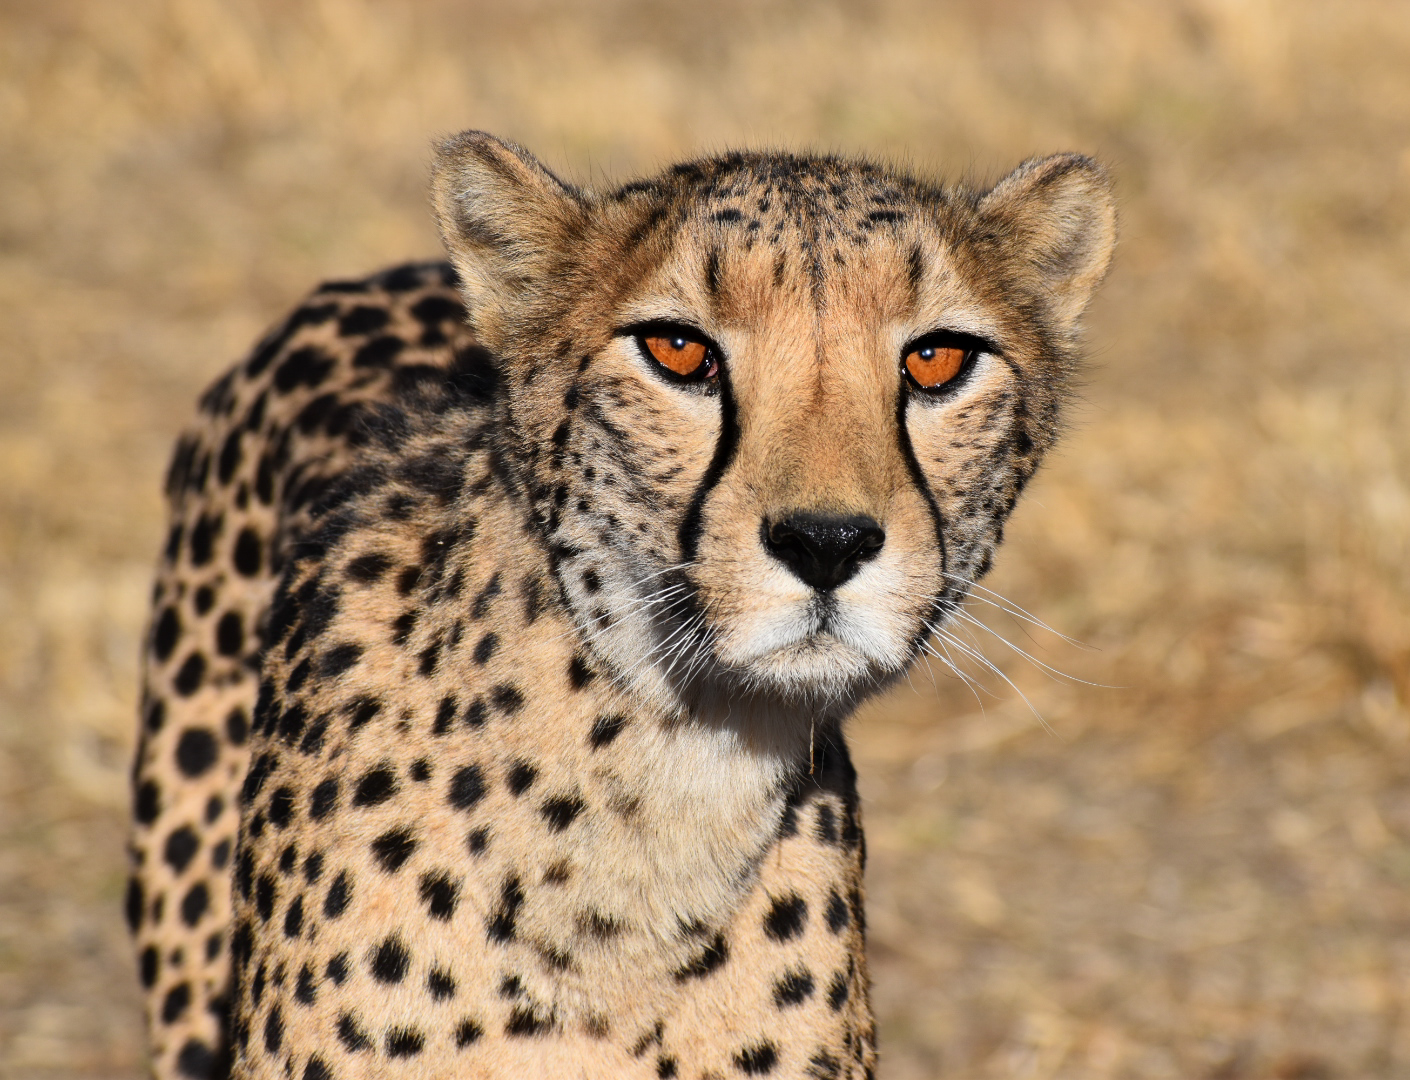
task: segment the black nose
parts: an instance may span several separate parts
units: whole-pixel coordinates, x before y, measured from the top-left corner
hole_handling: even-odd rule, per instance
[[[764,526],[764,541],[767,549],[805,583],[819,590],[835,589],[851,578],[862,563],[877,554],[885,541],[885,534],[877,521],[867,516],[840,516],[798,513]]]

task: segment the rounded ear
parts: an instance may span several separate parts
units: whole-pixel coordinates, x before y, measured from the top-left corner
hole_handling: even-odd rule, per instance
[[[580,229],[586,213],[583,193],[558,179],[525,149],[480,131],[466,131],[438,144],[432,179],[433,205],[443,241],[458,272],[473,327],[486,344],[495,347],[508,310],[540,280],[572,234]]]
[[[1026,161],[979,199],[978,209],[1013,262],[1020,265],[1049,298],[1049,313],[1064,332],[1074,326],[1106,272],[1116,238],[1115,204],[1107,172],[1093,159],[1073,153]]]

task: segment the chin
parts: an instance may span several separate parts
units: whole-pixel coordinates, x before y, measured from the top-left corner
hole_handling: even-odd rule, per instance
[[[813,633],[794,642],[773,648],[742,663],[728,664],[730,671],[748,693],[766,695],[792,705],[825,710],[853,707],[858,700],[886,683],[898,674],[855,646],[829,633]]]

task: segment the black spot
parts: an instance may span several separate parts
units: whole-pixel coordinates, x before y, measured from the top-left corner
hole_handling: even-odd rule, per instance
[[[500,574],[496,572],[476,597],[472,607],[472,618],[481,619],[487,614],[493,598],[502,592],[502,586]]]
[[[444,321],[462,322],[465,317],[465,310],[461,304],[450,298],[438,295],[429,295],[419,301],[410,308],[411,314],[419,321],[426,325],[436,325]]]
[[[556,797],[548,800],[540,807],[540,812],[553,831],[561,831],[567,828],[585,808],[582,799],[576,796]]]
[[[597,675],[588,665],[586,659],[581,653],[575,653],[569,665],[568,675],[571,686],[575,690],[580,690],[590,683]]]
[[[590,745],[595,749],[600,749],[610,744],[620,733],[628,723],[630,718],[622,714],[609,714],[597,718],[594,723],[589,736]]]
[[[483,798],[486,788],[481,768],[476,765],[468,765],[458,770],[451,779],[448,792],[448,801],[453,807],[463,810],[471,808]]]
[[[433,735],[444,735],[449,731],[458,707],[457,699],[453,695],[448,695],[441,700],[433,726]]]
[[[297,849],[296,844],[290,843],[285,848],[281,854],[279,861],[279,867],[282,874],[287,875],[291,874],[297,862]]]
[[[186,659],[181,666],[174,679],[173,685],[178,694],[184,697],[191,697],[200,686],[204,676],[206,664],[204,656],[198,652],[193,652]]]
[[[383,335],[372,339],[358,349],[352,361],[354,367],[384,367],[390,365],[406,344],[402,339],[389,335]]]
[[[506,714],[512,715],[521,709],[524,703],[524,698],[522,692],[512,684],[500,684],[491,691],[491,700],[496,707]]]
[[[392,643],[400,647],[406,644],[411,634],[420,613],[414,609],[409,609],[398,616],[392,624],[393,630]]]
[[[420,896],[423,902],[427,904],[429,913],[433,918],[444,921],[449,920],[453,915],[458,902],[458,887],[445,872],[423,875],[420,881]]]
[[[479,728],[485,723],[487,707],[482,698],[476,697],[467,708],[464,717],[464,722],[467,727],[474,728]]]
[[[266,1020],[264,1031],[264,1042],[266,1050],[271,1054],[277,1053],[282,1043],[284,1029],[282,1018],[282,1012],[276,1003],[271,1008]]]
[[[272,793],[267,811],[269,820],[278,828],[284,828],[294,815],[293,792],[289,786],[282,786]]]
[[[579,931],[599,940],[609,940],[617,936],[623,928],[622,923],[618,920],[597,911],[590,910],[579,913],[576,920]]]
[[[167,993],[162,1004],[161,1015],[163,1022],[169,1024],[178,1019],[185,1011],[189,1005],[191,994],[189,983],[182,982],[176,985]]]
[[[220,518],[214,519],[202,514],[192,530],[190,538],[191,563],[198,568],[210,562],[213,552],[214,538],[220,527]]]
[[[471,855],[480,855],[487,849],[490,831],[488,827],[481,827],[471,832],[467,837],[467,848]]]
[[[314,884],[321,878],[323,867],[324,857],[321,852],[312,852],[305,860],[303,871],[304,879],[310,884]]]
[[[400,595],[406,596],[415,588],[422,575],[422,568],[416,564],[404,568],[399,574],[397,580],[397,590]]]
[[[506,1036],[536,1036],[550,1033],[554,1026],[554,1019],[551,1013],[546,1015],[540,1014],[534,1007],[521,1005],[516,1007],[511,1013],[505,1029]]]
[[[773,1043],[766,1041],[744,1048],[734,1057],[735,1066],[747,1075],[765,1075],[773,1070],[778,1060],[777,1048]]]
[[[194,606],[198,614],[203,615],[207,614],[215,604],[215,590],[209,585],[203,585],[196,590],[193,599]]]
[[[334,646],[322,654],[319,663],[319,675],[324,678],[334,678],[345,672],[359,660],[363,651],[362,646],[349,642],[345,642]]]
[[[371,1041],[358,1025],[355,1017],[348,1013],[344,1013],[339,1016],[337,1031],[339,1040],[346,1049],[351,1052],[359,1052],[371,1048]]]
[[[348,972],[348,954],[344,952],[336,955],[330,959],[325,967],[324,975],[336,985],[341,985],[346,980]]]
[[[359,304],[343,314],[338,323],[338,331],[340,335],[347,336],[363,335],[381,329],[390,319],[389,313],[383,308]]]
[[[431,675],[436,669],[439,662],[442,643],[438,636],[427,648],[422,651],[419,657],[419,671],[423,677]]]
[[[836,817],[832,804],[823,801],[818,807],[815,830],[815,835],[819,843],[836,843],[838,839]]]
[[[154,781],[146,780],[136,790],[134,800],[134,817],[140,824],[149,825],[158,817],[160,809],[160,790]]]
[[[815,987],[812,975],[805,970],[787,972],[775,983],[773,996],[776,1006],[780,1009],[800,1004],[813,994]]]
[[[395,1058],[415,1056],[422,1051],[424,1044],[424,1037],[421,1032],[410,1028],[391,1029],[386,1035],[386,1049],[388,1056]]]
[[[456,991],[456,984],[450,973],[435,968],[429,974],[427,980],[427,989],[432,998],[438,1001],[446,1000],[454,996]]]
[[[244,709],[236,705],[227,716],[225,725],[227,738],[234,746],[243,746],[248,736],[248,722]]]
[[[161,730],[165,722],[165,702],[161,699],[152,700],[147,709],[144,722],[147,730],[154,733]]]
[[[378,805],[390,799],[399,789],[392,767],[384,764],[370,770],[361,777],[354,792],[353,805],[359,807]]]
[[[675,972],[675,978],[679,983],[695,978],[703,978],[720,968],[728,960],[729,952],[728,944],[723,935],[718,932],[709,945],[700,953]]]
[[[152,638],[152,648],[155,658],[160,662],[166,662],[172,653],[180,633],[180,622],[178,614],[173,607],[168,607],[163,610],[154,627]]]
[[[194,857],[200,846],[200,840],[194,829],[189,826],[182,826],[169,835],[164,848],[164,858],[177,874],[182,873]]]
[[[497,649],[499,642],[498,635],[492,632],[483,636],[474,649],[473,658],[476,664],[483,665],[488,661]]]
[[[413,762],[409,770],[409,774],[413,780],[417,782],[425,782],[432,776],[432,767],[429,761],[423,757]]]
[[[218,1072],[223,1074],[224,1070],[219,1068],[220,1060],[215,1053],[204,1043],[195,1039],[189,1039],[183,1045],[177,1056],[177,1068],[179,1073],[190,1080],[215,1080]]]
[[[394,933],[389,936],[373,949],[369,958],[369,969],[374,978],[385,984],[399,984],[405,976],[410,960],[410,954],[406,947]]]
[[[297,692],[302,686],[310,673],[311,667],[309,659],[305,658],[298,663],[290,674],[285,684],[285,695],[291,695]],[[302,718],[302,708],[297,711]],[[303,725],[300,721],[300,731]]]
[[[507,942],[513,939],[515,935],[518,910],[523,902],[524,896],[519,878],[511,874],[505,880],[502,886],[500,904],[487,923],[487,934],[490,940],[500,942]]]
[[[846,903],[834,889],[830,893],[826,913],[827,924],[833,933],[840,933],[849,924],[849,911]]]
[[[312,1055],[307,1062],[303,1074],[302,1080],[333,1080],[333,1073],[329,1066],[317,1055]]]
[[[300,752],[306,755],[318,753],[322,748],[330,720],[330,715],[324,712],[307,731],[300,742],[299,747]]]
[[[848,982],[843,972],[836,972],[829,985],[828,1000],[830,1008],[834,1011],[839,1011],[845,1003],[848,997]]]
[[[321,820],[334,810],[337,803],[339,791],[339,781],[335,778],[330,778],[323,781],[315,787],[310,797],[310,815],[315,820]]]
[[[244,633],[241,617],[237,612],[228,611],[219,620],[216,627],[216,643],[218,652],[224,656],[236,656],[241,652],[244,642]]]
[[[218,744],[211,732],[203,728],[187,728],[182,734],[178,742],[175,756],[179,769],[188,777],[198,777],[210,769],[216,762],[218,755]]]
[[[316,999],[316,989],[315,976],[312,969],[305,963],[299,973],[296,984],[295,993],[295,998],[301,1005],[312,1005]]]
[[[244,527],[238,534],[233,554],[233,564],[240,574],[247,577],[253,577],[259,573],[262,562],[262,545],[257,533],[251,527]]]
[[[155,983],[159,974],[160,956],[155,946],[148,946],[141,954],[139,964],[140,979],[144,987],[151,988]]]
[[[381,708],[381,702],[378,698],[362,697],[351,702],[344,708],[349,716],[349,730],[356,731],[377,715]]]
[[[411,829],[403,827],[385,833],[373,840],[371,844],[372,853],[383,870],[389,873],[396,873],[411,856],[417,846],[417,841]]]
[[[455,1031],[455,1042],[457,1047],[462,1049],[474,1043],[480,1039],[483,1033],[481,1026],[474,1021],[466,1018],[457,1027]]]
[[[526,762],[520,761],[513,766],[508,774],[507,785],[512,795],[520,796],[533,784],[537,776],[537,769],[532,765]]]
[[[351,881],[348,873],[345,869],[339,874],[330,887],[325,899],[323,910],[326,918],[335,918],[341,916],[347,908],[351,898]]]
[[[263,874],[257,880],[255,890],[256,907],[262,921],[268,921],[272,915],[277,898],[277,884],[274,878],[268,874]]]
[[[183,922],[189,927],[194,927],[208,908],[209,898],[208,888],[204,882],[198,882],[187,892],[181,903],[180,909]]]
[[[363,584],[376,583],[391,565],[391,561],[386,555],[379,553],[369,553],[355,558],[347,565],[346,572],[349,577]]]
[[[778,942],[786,941],[801,934],[806,921],[807,913],[806,902],[796,894],[791,894],[785,897],[774,899],[763,923],[764,930],[769,937]]]
[[[301,385],[312,388],[320,384],[326,377],[334,365],[334,360],[317,348],[306,347],[297,350],[284,359],[274,372],[273,384],[280,393],[286,393]]]
[[[841,1063],[826,1050],[820,1049],[810,1058],[806,1074],[811,1080],[837,1080],[841,1072]]]
[[[302,930],[303,918],[303,898],[299,895],[290,905],[286,913],[284,925],[284,935],[289,938],[297,938]]]
[[[142,884],[135,876],[128,880],[124,903],[125,916],[130,930],[134,932],[140,927],[145,903],[144,891]]]

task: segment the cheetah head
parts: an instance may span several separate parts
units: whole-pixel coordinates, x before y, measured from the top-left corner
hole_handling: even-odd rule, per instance
[[[563,183],[522,149],[472,131],[441,146],[433,185],[437,215],[478,337],[496,357],[501,375],[501,456],[546,542],[557,577],[582,632],[618,677],[679,711],[747,715],[756,707],[808,716],[839,714],[904,671],[989,565],[1008,513],[1058,432],[1060,408],[1075,368],[1078,318],[1106,269],[1114,239],[1114,208],[1106,176],[1092,160],[1071,154],[1027,162],[988,191],[941,187],[870,163],[781,153],[736,153],[676,167],[661,175],[597,194]]]

